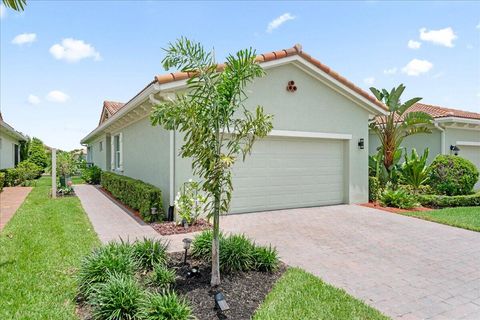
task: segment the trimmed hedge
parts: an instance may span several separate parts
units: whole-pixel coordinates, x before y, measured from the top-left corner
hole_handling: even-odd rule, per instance
[[[5,178],[5,173],[1,172],[0,173],[0,193],[3,189]]]
[[[480,206],[480,192],[472,195],[446,196],[444,195],[420,195],[416,197],[417,199],[423,206],[437,208],[455,207],[468,206]]]
[[[380,182],[378,178],[371,176],[369,176],[369,201],[377,201],[379,197],[380,191]]]
[[[429,167],[430,176],[429,177],[429,185],[433,188],[436,193],[452,196],[461,195],[467,195],[472,193],[474,186],[478,180],[479,176],[479,172],[473,163],[468,160],[458,156],[450,155],[438,155]]]
[[[154,186],[139,180],[109,172],[101,172],[101,185],[121,202],[135,210],[138,210],[143,219],[147,222],[152,222],[157,218],[162,218],[164,214],[162,202],[162,195],[161,190]],[[157,216],[155,219],[151,214],[151,208],[157,208]]]

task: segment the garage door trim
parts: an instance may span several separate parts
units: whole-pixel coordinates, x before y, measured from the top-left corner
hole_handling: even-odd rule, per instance
[[[480,146],[480,142],[472,141],[456,141],[456,145],[471,146]]]
[[[352,140],[352,134],[334,133],[312,132],[300,131],[278,130],[273,130],[267,135],[273,137],[288,137],[311,138],[325,139],[346,140]]]

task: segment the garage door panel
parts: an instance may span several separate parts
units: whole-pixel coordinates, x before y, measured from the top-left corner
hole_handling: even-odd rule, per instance
[[[239,161],[233,169],[233,179],[234,191],[231,206],[231,212],[246,212],[334,204],[344,203],[344,183],[345,179],[344,166],[344,141],[337,140],[287,138],[269,138],[256,142],[251,155],[243,162]]]

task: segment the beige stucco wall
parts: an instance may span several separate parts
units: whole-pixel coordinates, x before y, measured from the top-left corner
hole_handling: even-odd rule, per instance
[[[292,64],[288,64],[267,70],[267,76],[256,80],[254,84],[249,87],[249,93],[248,106],[253,107],[257,105],[262,105],[267,113],[274,114],[274,129],[279,130],[305,131],[312,132],[352,134],[353,138],[347,145],[348,149],[346,153],[349,158],[347,171],[349,174],[348,201],[352,203],[368,202],[368,121],[369,113],[358,105],[319,81]],[[186,159],[180,159],[176,162],[175,179],[176,189],[187,180],[192,177],[191,162]],[[289,80],[294,80],[298,90],[294,93],[287,92],[286,87]],[[365,150],[360,150],[356,144],[361,137],[365,142]],[[176,138],[176,151],[178,154],[182,138],[177,133]]]
[[[170,168],[169,159],[169,132],[160,127],[153,127],[150,123],[149,118],[146,117],[124,128],[112,133],[111,137],[121,132],[122,134],[122,152],[123,172],[118,173],[158,186],[162,191],[164,208],[167,209],[169,202],[169,172]]]
[[[20,145],[19,141],[4,133],[2,128],[0,131],[1,146],[0,147],[0,169],[10,168],[14,167],[14,144],[18,144],[20,147]]]

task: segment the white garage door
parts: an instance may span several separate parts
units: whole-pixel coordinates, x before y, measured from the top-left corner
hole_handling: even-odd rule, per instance
[[[295,138],[276,138],[263,139],[255,143],[252,154],[243,162],[239,159],[233,171],[233,185],[234,189],[230,212],[235,213],[292,208],[338,204],[345,202],[345,164],[344,147],[345,143],[343,140]]]
[[[461,146],[463,145],[459,146],[460,150],[460,151],[459,155],[471,161],[477,168],[480,172],[480,146]],[[478,181],[474,188],[475,190],[480,189],[480,181]]]

